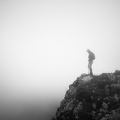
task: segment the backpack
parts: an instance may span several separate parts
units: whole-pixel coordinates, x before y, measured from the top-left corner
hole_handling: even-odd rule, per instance
[[[93,52],[92,56],[92,60],[95,60],[95,54]]]

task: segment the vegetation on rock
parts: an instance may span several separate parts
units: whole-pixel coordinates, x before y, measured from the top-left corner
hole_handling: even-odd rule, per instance
[[[61,101],[60,106],[57,110],[55,117],[51,120],[120,120],[120,71],[118,70],[117,70],[113,73],[103,73],[100,75],[96,75],[98,76],[93,75],[92,77],[86,74],[83,74],[79,77],[69,86],[69,90],[67,91],[66,92],[64,99]]]

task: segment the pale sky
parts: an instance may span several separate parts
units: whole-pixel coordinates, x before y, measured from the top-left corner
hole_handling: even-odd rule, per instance
[[[58,104],[62,100],[69,85],[73,83],[82,73],[88,73],[88,67],[87,69],[88,59],[88,54],[86,51],[88,48],[96,54],[96,58],[93,64],[93,73],[97,75],[106,72],[113,72],[117,69],[120,69],[120,4],[120,0],[1,0],[0,3],[0,70],[0,79],[1,83],[0,92],[3,103],[15,103],[19,104],[23,102],[30,102],[34,103],[38,102],[44,109],[48,109],[53,103]]]

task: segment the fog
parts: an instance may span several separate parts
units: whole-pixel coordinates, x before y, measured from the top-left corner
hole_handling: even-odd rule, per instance
[[[0,3],[0,72],[0,104],[1,118],[7,119],[11,118],[14,120],[20,119],[31,120],[44,119],[51,118],[54,114],[61,101],[64,97],[66,90],[68,90],[70,84],[79,76],[83,73],[88,73],[88,67],[87,69],[88,59],[88,55],[86,51],[88,48],[96,54],[96,58],[93,64],[93,73],[97,75],[106,72],[113,72],[117,69],[120,70],[120,21],[120,0],[83,0],[40,0],[26,0],[22,1],[16,0],[1,0]]]

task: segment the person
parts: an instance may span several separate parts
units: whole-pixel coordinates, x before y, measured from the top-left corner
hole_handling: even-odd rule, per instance
[[[88,60],[88,68],[91,76],[92,74],[93,76],[92,68],[93,60],[95,60],[95,54],[89,49],[87,49],[88,55],[89,53]]]

